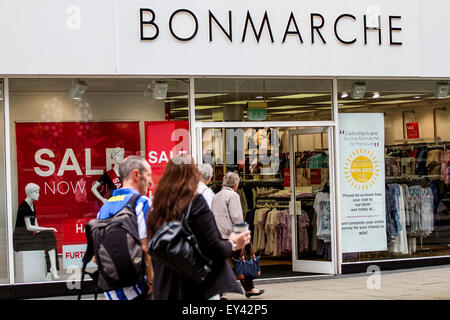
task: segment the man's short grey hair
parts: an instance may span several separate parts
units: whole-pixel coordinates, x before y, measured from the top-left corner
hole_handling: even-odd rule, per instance
[[[198,169],[201,174],[201,179],[206,181],[213,176],[213,169],[211,165],[206,163],[200,163],[202,164],[198,164]]]
[[[143,169],[149,168],[149,165],[145,158],[144,158],[140,156],[129,156],[126,158],[120,163],[119,168],[119,176],[122,181],[122,182],[126,180],[130,177],[133,170],[136,169],[141,173],[145,170]]]
[[[224,177],[222,186],[223,185],[225,187],[234,188],[235,185],[239,183],[240,179],[238,174],[234,172],[228,172]]]

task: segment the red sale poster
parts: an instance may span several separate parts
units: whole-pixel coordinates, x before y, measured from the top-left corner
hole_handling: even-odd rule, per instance
[[[321,184],[321,169],[310,169],[310,181],[311,185]]]
[[[152,177],[154,184],[150,191],[151,192],[150,197],[154,194],[158,183],[163,174],[166,165],[171,158],[177,155],[188,154],[190,153],[189,146],[189,125],[188,121],[149,121],[145,123],[145,150],[146,158],[150,163],[152,170]]]
[[[420,138],[419,131],[418,123],[416,122],[412,122],[414,123],[408,123],[406,124],[407,134],[407,139],[418,139]]]
[[[290,187],[290,169],[288,168],[284,168],[283,171],[283,179],[284,187]],[[297,168],[295,168],[295,175],[296,181],[295,179],[296,186],[298,186],[297,173]]]
[[[15,123],[17,154],[18,205],[26,198],[25,187],[28,183],[37,184],[40,188],[40,195],[39,200],[35,202],[36,213],[39,226],[56,228],[56,236],[59,253],[64,245],[85,243],[84,225],[91,219],[95,218],[102,204],[91,191],[93,185],[105,171],[111,169],[113,161],[111,155],[112,151],[117,147],[123,148],[125,157],[129,155],[140,154],[139,122],[70,122],[52,123]],[[106,196],[110,191],[106,185],[99,188],[99,192]]]

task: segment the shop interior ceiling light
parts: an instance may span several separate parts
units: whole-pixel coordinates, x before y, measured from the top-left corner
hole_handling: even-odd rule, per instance
[[[195,99],[209,98],[221,96],[225,96],[229,94],[225,93],[217,94],[202,94],[196,93],[195,95]],[[174,99],[188,99],[189,97],[189,95],[180,95],[178,96],[172,96],[169,98]]]
[[[80,80],[75,80],[77,81],[73,81],[72,87],[70,91],[70,95],[71,99],[80,100],[88,88],[88,84],[84,81]]]
[[[168,87],[168,83],[164,82],[154,82],[153,85],[153,98],[159,100],[161,100],[166,99],[167,95]]]
[[[302,94],[297,94],[287,95],[281,96],[271,97],[271,99],[297,99],[312,98],[324,96],[329,96],[329,94],[318,94],[300,93]]]
[[[243,100],[241,101],[236,101],[224,103],[222,104],[227,105],[244,105],[250,102],[258,102],[258,103],[262,101],[260,100]],[[265,102],[272,102],[276,100],[274,100],[265,100]]]
[[[374,92],[373,94],[373,98],[376,99],[380,97],[380,93],[378,92]]]
[[[371,102],[368,104],[373,105],[381,105],[386,104],[386,105],[390,104],[394,105],[395,104],[400,104],[411,103],[416,102],[417,104],[417,100],[392,100],[388,101],[385,101]]]
[[[362,101],[366,101],[364,100],[357,100],[354,99],[350,100],[338,100],[338,103],[343,103],[345,104],[358,102]],[[331,104],[331,101],[323,101],[321,102],[315,102],[309,103],[312,105],[316,105]]]
[[[387,99],[387,98],[391,99],[408,98],[416,96],[418,94],[384,94],[383,97],[383,99]]]
[[[344,92],[341,94],[341,98],[347,98],[348,97],[348,93],[346,92]]]
[[[447,98],[449,87],[448,83],[438,83],[436,84],[435,93],[435,98],[439,99],[443,99]]]
[[[365,83],[361,82],[354,82],[352,86],[352,99],[361,99],[364,97],[366,89],[366,87]]]

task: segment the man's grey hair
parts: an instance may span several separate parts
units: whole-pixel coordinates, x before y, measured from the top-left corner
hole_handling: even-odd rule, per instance
[[[201,179],[205,181],[212,177],[213,173],[213,169],[211,165],[206,163],[200,163],[202,164],[198,164],[198,169],[201,174]]]
[[[234,172],[228,172],[224,177],[222,186],[223,185],[225,187],[234,188],[235,185],[239,183],[240,179],[238,174]]]
[[[149,165],[145,158],[144,158],[140,156],[136,156],[132,155],[134,156],[129,156],[122,161],[119,166],[119,176],[122,181],[122,182],[128,179],[134,169],[138,169],[139,172],[142,173],[144,169],[149,168]]]

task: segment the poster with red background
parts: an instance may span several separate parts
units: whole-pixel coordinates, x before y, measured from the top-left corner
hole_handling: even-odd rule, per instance
[[[164,172],[165,166],[172,157],[179,155],[190,153],[189,146],[189,121],[145,121],[145,150],[146,158],[151,166],[152,170],[152,177],[154,184],[150,191],[149,197],[151,198],[155,191],[158,183]]]
[[[420,138],[419,131],[418,122],[414,122],[410,123],[406,123],[407,135],[407,139],[418,139]]]
[[[106,170],[111,169],[112,165],[111,151],[118,146],[125,149],[125,156],[140,154],[140,139],[139,122],[134,122],[95,122],[15,123],[17,154],[18,197],[18,205],[26,198],[25,187],[29,182],[37,184],[40,188],[40,195],[39,200],[35,202],[38,224],[43,227],[53,227],[57,230],[55,234],[57,241],[58,252],[61,253],[63,245],[80,244],[86,243],[84,224],[96,216],[102,204],[91,191],[92,186]],[[110,191],[106,185],[98,189],[102,195]]]
[[[321,169],[310,169],[310,184],[313,185],[320,185],[322,180],[321,173]]]
[[[283,179],[284,187],[290,187],[290,168],[284,168],[283,171]],[[298,185],[297,172],[297,168],[295,168],[295,183],[297,187]]]

